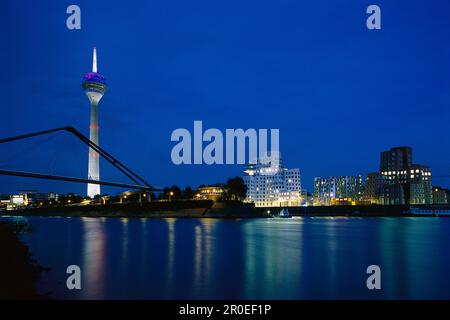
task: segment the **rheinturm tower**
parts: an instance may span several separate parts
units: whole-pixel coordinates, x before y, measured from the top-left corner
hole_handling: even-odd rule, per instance
[[[98,105],[107,88],[105,77],[97,72],[97,60],[96,49],[94,46],[93,53],[92,71],[85,74],[82,81],[82,86],[90,102],[90,140],[99,146],[99,136],[98,113]],[[88,165],[88,180],[100,180],[99,163],[99,154],[91,148],[89,148]],[[87,184],[87,195],[92,198],[96,195],[100,194],[100,184]]]

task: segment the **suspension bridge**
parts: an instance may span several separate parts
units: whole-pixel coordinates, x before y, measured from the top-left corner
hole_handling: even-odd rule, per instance
[[[129,189],[138,190],[146,194],[149,201],[150,197],[150,193],[156,191],[161,191],[161,189],[154,187],[124,164],[105,150],[85,136],[79,131],[72,126],[65,126],[56,128],[29,133],[6,138],[0,140],[0,144],[9,143],[20,140],[28,139],[39,136],[47,135],[58,132],[67,132],[95,151],[99,156],[103,158],[133,182],[131,183],[125,183],[99,180],[79,178],[80,177],[74,177],[23,171],[7,170],[0,169],[0,175],[4,175],[38,179],[55,180],[78,183],[93,184],[117,187]]]

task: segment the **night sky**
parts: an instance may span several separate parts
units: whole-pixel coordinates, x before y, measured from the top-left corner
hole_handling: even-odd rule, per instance
[[[71,124],[88,135],[89,103],[81,87],[81,78],[91,67],[92,46],[97,46],[99,72],[106,77],[109,88],[100,104],[100,145],[156,186],[177,184],[182,187],[221,182],[232,176],[243,175],[241,165],[173,165],[169,155],[175,143],[170,141],[171,132],[179,127],[193,130],[193,120],[202,120],[204,128],[217,128],[223,131],[228,128],[279,128],[281,152],[286,166],[300,168],[304,187],[311,191],[314,176],[365,174],[379,169],[379,153],[393,146],[408,145],[414,148],[414,162],[431,166],[434,176],[450,175],[450,0],[396,1],[305,1],[179,0],[141,1],[28,1],[2,1],[0,14],[1,52],[1,115],[0,138]],[[65,133],[18,143],[0,145],[0,168],[87,177],[87,148]],[[23,188],[85,194],[85,185],[44,181],[0,176],[0,193],[12,193]],[[382,31],[366,29],[366,7],[371,4],[380,5],[382,12]],[[68,30],[66,9],[71,3],[81,6],[81,30]],[[103,180],[129,182],[103,161],[100,174]],[[433,178],[434,184],[450,187],[450,178]],[[119,189],[103,188],[105,192],[114,193]]]

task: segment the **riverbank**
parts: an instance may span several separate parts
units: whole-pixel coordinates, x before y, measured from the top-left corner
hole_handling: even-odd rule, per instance
[[[39,265],[36,260],[32,259],[31,254],[27,246],[18,239],[18,234],[29,231],[26,224],[0,221],[0,299],[43,299],[46,297],[39,294],[36,289],[36,285],[41,275],[46,269]]]
[[[157,218],[269,218],[278,215],[282,207],[255,208],[253,204],[245,203],[238,201],[220,201],[216,202],[209,200],[181,200],[177,201],[160,201],[137,203],[118,203],[102,205],[79,205],[32,208],[10,211],[5,211],[4,215],[19,216],[80,217],[104,217]],[[288,207],[289,212],[292,216],[313,217],[400,217],[435,216],[433,215],[414,215],[409,212],[410,206],[404,205],[343,205],[341,206],[330,206]],[[437,210],[450,210],[450,205],[414,205],[415,208]]]
[[[244,203],[239,201],[226,201],[216,202],[209,200],[189,200],[187,201],[160,201],[137,203],[120,203],[101,205],[82,205],[45,207],[37,208],[29,208],[5,212],[6,215],[19,216],[25,216],[86,217],[119,217],[142,218],[179,218],[183,217],[190,218],[258,218],[271,216],[264,211],[258,210],[251,204]]]
[[[412,207],[420,209],[436,211],[437,212],[444,210],[450,210],[450,205],[444,204],[446,205],[416,205],[412,206],[406,205],[351,205],[329,206],[289,207],[289,213],[294,216],[313,217],[325,217],[329,216],[334,217],[414,217],[423,216],[432,217],[432,214],[426,215],[410,214],[410,208]],[[271,208],[267,208],[268,211]]]

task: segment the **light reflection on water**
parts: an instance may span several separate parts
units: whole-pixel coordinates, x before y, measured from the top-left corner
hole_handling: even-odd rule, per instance
[[[447,250],[450,240],[450,219],[428,218],[315,218],[232,220],[208,219],[148,219],[44,218],[32,217],[27,219],[35,230],[24,238],[34,255],[41,264],[52,268],[41,283],[42,291],[51,291],[54,298],[101,299],[105,298],[160,299],[331,299],[335,298],[368,299],[374,298],[395,299],[429,299],[450,298],[450,278],[447,274],[450,260]],[[72,264],[80,265],[82,272],[82,291],[68,291],[65,287],[65,268]],[[375,292],[366,289],[366,267],[371,264],[378,264],[382,271],[382,290]]]
[[[83,283],[84,291],[86,291],[86,297],[90,299],[98,297],[103,298],[105,278],[104,280],[105,270],[105,256],[107,251],[105,238],[107,233],[104,231],[105,223],[99,219],[91,218],[82,218],[83,228],[84,228],[82,246],[83,244],[84,260],[80,270],[85,270],[83,273],[85,277]]]

